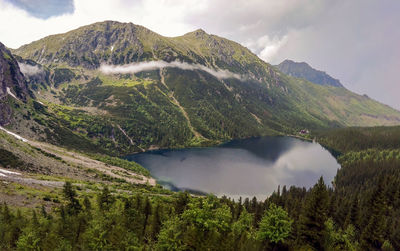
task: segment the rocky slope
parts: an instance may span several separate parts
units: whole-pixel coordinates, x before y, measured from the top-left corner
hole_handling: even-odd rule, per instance
[[[291,60],[285,60],[276,66],[280,71],[286,74],[297,78],[301,78],[317,84],[322,85],[338,87],[343,87],[339,80],[333,78],[326,73],[322,71],[317,70],[313,68],[305,62],[295,62]]]
[[[0,125],[5,125],[9,124],[12,120],[13,108],[13,103],[12,99],[17,99],[21,101],[26,102],[29,95],[28,88],[24,77],[20,70],[17,62],[13,56],[7,48],[0,42]]]
[[[164,37],[141,26],[130,23],[122,23],[111,21],[107,21],[90,25],[62,34],[50,36],[19,48],[13,52],[23,58],[31,59],[41,64],[50,65],[66,64],[71,67],[81,66],[91,70],[99,67],[101,63],[118,64],[125,64],[135,62],[155,60],[163,60],[168,62],[177,60],[189,63],[197,63],[212,67],[217,67],[245,74],[252,74],[258,77],[265,76],[270,67],[247,49],[232,41],[214,35],[210,35],[201,30],[194,31],[179,37],[171,38]]]

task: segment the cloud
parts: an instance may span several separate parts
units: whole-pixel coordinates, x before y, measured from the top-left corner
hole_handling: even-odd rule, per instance
[[[267,35],[265,35],[254,41],[251,40],[244,43],[245,47],[246,46],[255,53],[262,59],[267,62],[269,62],[274,61],[274,60],[278,53],[281,48],[286,44],[288,40],[288,36],[283,36],[285,37],[280,38],[277,36],[273,36],[275,37],[271,38]]]
[[[69,14],[73,13],[74,9],[73,0],[37,0],[33,1],[19,0],[5,0],[16,7],[26,11],[30,15],[34,17],[42,19],[46,19],[53,16],[57,16],[65,14]]]
[[[291,29],[286,33],[287,41],[278,51],[272,63],[277,63],[288,58],[298,61],[305,61],[315,68],[325,71],[332,76],[341,80],[347,88],[358,93],[367,95],[379,101],[390,105],[400,110],[400,100],[397,95],[400,91],[400,83],[397,72],[400,65],[400,30],[395,28],[400,21],[400,17],[397,13],[400,9],[400,2],[394,2],[388,1],[378,2],[366,0],[362,2],[358,1],[344,2],[334,5],[328,10],[324,10],[324,18],[300,29]],[[361,3],[363,8],[359,9]]]
[[[106,65],[104,64],[100,66],[99,70],[105,74],[125,74],[130,73],[134,74],[140,72],[159,69],[168,68],[178,68],[184,70],[198,70],[206,72],[210,74],[219,79],[235,78],[241,80],[241,75],[233,73],[227,70],[215,70],[199,64],[190,64],[183,62],[175,61],[171,62],[159,61],[150,61],[148,62],[144,62],[122,65]]]
[[[44,71],[37,66],[33,66],[28,64],[22,63],[19,62],[18,64],[21,72],[26,76],[33,76],[43,72]]]

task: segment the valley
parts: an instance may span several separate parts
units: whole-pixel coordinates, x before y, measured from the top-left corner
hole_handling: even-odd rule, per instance
[[[367,96],[354,93],[347,89],[336,79],[305,64],[287,60],[276,66],[266,63],[248,49],[236,42],[198,30],[176,37],[164,37],[138,24],[104,21],[81,27],[62,34],[52,35],[14,49],[9,49],[0,43],[0,203],[0,250],[219,250],[399,250],[400,198],[400,152],[400,112]],[[271,217],[284,225],[278,227],[269,225]],[[279,233],[278,241],[267,237]]]
[[[37,87],[34,91],[37,100],[46,105],[40,108],[54,117],[54,121],[62,121],[62,127],[96,147],[117,155],[124,155],[152,147],[163,148],[175,148],[214,145],[231,139],[280,134],[294,134],[305,128],[311,129],[348,126],[396,125],[400,120],[400,113],[367,97],[355,94],[344,88],[317,85],[302,79],[289,78],[274,67],[261,60],[247,49],[232,41],[199,30],[174,38],[163,37],[143,27],[131,24],[108,21],[83,27],[64,34],[47,37],[12,51],[20,62],[41,69],[40,76],[30,75],[30,84]],[[124,73],[101,72],[102,63],[126,68]],[[177,66],[165,68],[161,71],[155,63],[161,60]],[[215,76],[215,71],[232,72],[223,79]],[[54,123],[41,120],[45,127],[55,127]],[[150,66],[139,66],[142,62],[154,63]],[[56,144],[69,144],[60,140],[52,140]],[[46,134],[48,142],[53,137],[63,137]],[[136,67],[130,73],[126,67]],[[55,134],[60,134],[59,129],[54,129]],[[79,36],[82,41],[73,40]]]

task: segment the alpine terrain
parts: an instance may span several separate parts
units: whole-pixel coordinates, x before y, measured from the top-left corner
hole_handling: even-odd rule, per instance
[[[140,25],[110,21],[105,21],[81,27],[63,34],[52,35],[11,50],[0,44],[0,250],[400,250],[400,112],[365,95],[359,95],[348,90],[336,79],[303,63],[287,60],[276,66],[263,61],[248,49],[236,42],[198,30],[176,37],[164,37]],[[312,188],[281,184],[274,192],[262,192],[266,199],[260,202],[256,197],[232,199],[194,191],[174,192],[161,186],[161,181],[173,185],[173,181],[156,179],[149,170],[135,162],[126,160],[127,155],[162,149],[214,146],[232,140],[254,137],[256,142],[260,136],[275,136],[263,138],[265,145],[277,135],[285,144],[268,145],[269,152],[256,143],[247,146],[254,154],[234,145],[226,146],[234,153],[238,151],[255,160],[250,164],[238,156],[226,155],[239,177],[239,182],[232,182],[227,171],[219,173],[235,190],[253,186],[255,182],[243,182],[242,177],[257,169],[260,173],[267,168],[261,163],[269,162],[271,175],[260,175],[260,180],[274,187],[279,177],[286,182],[284,172],[297,170],[292,177],[301,183],[303,178],[321,174],[313,168],[303,170],[296,160],[308,167],[310,158],[316,159],[316,165],[327,166],[315,152],[306,155],[304,149],[316,149],[330,157],[336,176],[328,183],[321,177]],[[165,150],[156,151],[161,173],[168,172]],[[213,164],[221,159],[197,163],[212,170],[206,177],[214,175]],[[188,163],[184,155],[178,155],[176,163]],[[291,142],[298,147],[298,152],[289,151]],[[203,149],[192,149],[204,155]],[[188,170],[178,169],[178,175]],[[271,158],[259,160],[269,154]]]
[[[321,86],[300,78],[292,78],[260,59],[246,48],[235,42],[198,30],[179,37],[168,38],[157,34],[143,27],[129,23],[107,21],[82,27],[64,34],[52,35],[12,51],[16,58],[36,98],[36,106],[52,116],[52,120],[30,118],[50,131],[35,129],[44,140],[60,144],[69,144],[55,139],[63,137],[58,126],[98,148],[118,153],[129,153],[156,148],[194,146],[214,144],[231,139],[271,134],[293,134],[304,128],[310,129],[349,126],[393,125],[400,123],[400,112],[366,97],[355,94],[336,84]],[[23,135],[32,135],[30,127],[20,128],[16,130]],[[54,128],[56,121],[61,123]]]

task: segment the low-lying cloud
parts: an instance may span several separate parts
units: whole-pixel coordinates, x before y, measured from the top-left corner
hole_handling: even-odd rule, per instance
[[[44,71],[37,66],[33,66],[28,64],[22,63],[18,63],[20,70],[25,76],[33,76],[38,74],[42,72]]]
[[[242,79],[239,74],[233,73],[227,70],[217,70],[209,68],[203,65],[197,64],[191,64],[183,62],[175,61],[171,62],[159,61],[150,61],[148,62],[144,62],[122,65],[101,65],[99,70],[105,74],[126,74],[130,73],[134,74],[140,72],[153,70],[167,68],[178,68],[184,70],[198,70],[206,72],[210,74],[219,79],[226,79],[231,78]]]

